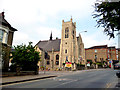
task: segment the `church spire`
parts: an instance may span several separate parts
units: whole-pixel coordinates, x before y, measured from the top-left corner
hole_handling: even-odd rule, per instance
[[[52,40],[52,31],[50,35],[50,40]]]
[[[71,17],[71,23],[72,21],[72,15]]]

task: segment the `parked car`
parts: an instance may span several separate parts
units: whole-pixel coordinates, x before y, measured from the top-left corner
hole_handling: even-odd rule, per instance
[[[115,64],[114,67],[114,69],[119,69],[120,71],[120,64]]]
[[[120,71],[117,71],[116,74],[117,77],[120,78]]]

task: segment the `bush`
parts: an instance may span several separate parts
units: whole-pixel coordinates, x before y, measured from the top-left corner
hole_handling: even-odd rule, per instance
[[[10,58],[12,59],[11,63],[12,63],[11,69],[14,71],[15,70],[14,67],[15,69],[18,64],[22,69],[24,71],[36,71],[38,66],[37,67],[38,61],[40,61],[39,51],[38,53],[32,45],[32,41],[31,43],[30,41],[28,46],[21,44],[23,45],[17,45],[17,47],[14,46],[15,50],[15,51],[12,52],[12,56]]]

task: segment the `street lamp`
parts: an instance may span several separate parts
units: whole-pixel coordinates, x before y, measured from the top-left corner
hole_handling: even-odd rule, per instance
[[[95,63],[98,63],[97,62],[97,55],[95,55]],[[98,68],[97,64],[96,64],[95,68],[97,69]]]
[[[85,59],[85,67],[87,70],[86,60],[84,56],[82,59],[82,56],[80,62],[81,64],[81,60],[84,59]],[[87,32],[86,30],[84,31],[79,32],[79,37],[80,35],[80,33]],[[79,58],[80,57],[82,53],[81,52],[80,50],[79,54],[80,54]]]
[[[111,49],[110,53],[110,57],[111,59],[110,58],[111,64],[111,69],[113,69],[112,58],[112,46],[110,46],[110,51]],[[112,44],[116,45],[116,43],[111,44],[114,45]]]
[[[78,32],[81,33],[86,32],[88,31],[80,31],[82,32]]]

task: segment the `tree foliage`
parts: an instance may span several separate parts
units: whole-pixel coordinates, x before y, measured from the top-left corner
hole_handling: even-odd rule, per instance
[[[11,62],[14,67],[18,65],[23,69],[21,70],[35,70],[37,67],[38,61],[40,60],[39,51],[38,53],[32,45],[32,41],[31,43],[30,41],[28,46],[21,44],[23,45],[18,45],[15,47],[14,45],[15,51],[12,52],[12,56],[9,58],[12,58],[12,61]]]
[[[114,35],[115,33],[113,32],[118,31],[120,30],[120,2],[100,2],[102,3],[98,2],[96,3],[95,4],[95,13],[93,14],[93,18],[97,18],[96,22],[97,20],[97,26],[100,27],[100,26],[104,27],[104,32],[109,36],[111,37],[109,38],[113,38],[116,36]]]

